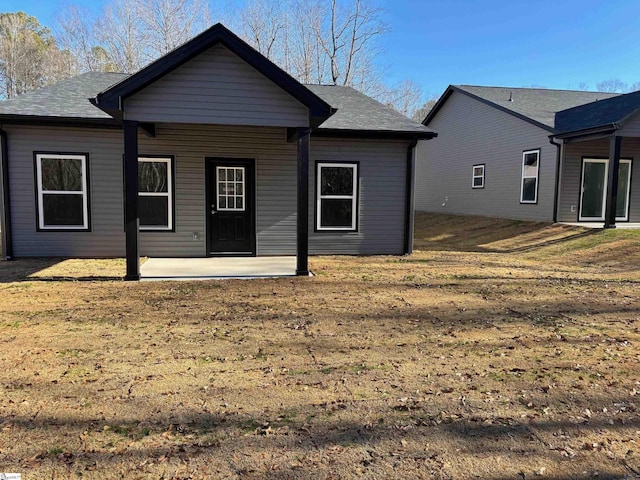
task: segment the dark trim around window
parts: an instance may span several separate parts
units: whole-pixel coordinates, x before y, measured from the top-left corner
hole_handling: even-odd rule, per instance
[[[90,154],[87,152],[72,152],[50,151],[33,151],[33,175],[34,179],[35,209],[35,216],[36,232],[92,232],[91,200],[90,173]],[[38,179],[38,156],[47,156],[45,155],[58,156],[67,156],[84,157],[84,177],[85,189],[83,195],[86,200],[86,227],[64,226],[56,226],[41,228],[40,223],[40,193]]]
[[[539,182],[540,178],[541,158],[541,148],[536,148],[532,149],[522,150],[521,164],[520,187],[520,204],[528,204],[533,205],[538,204],[539,194]],[[524,169],[525,155],[532,153],[537,153],[537,167],[535,191],[535,200],[523,200],[524,184],[525,176],[524,175]],[[526,177],[527,178],[534,178],[532,177]]]
[[[176,199],[175,184],[175,155],[147,155],[138,153],[138,159],[143,158],[163,160],[169,160],[170,162],[169,170],[171,175],[170,184],[171,192],[169,201],[169,205],[171,209],[171,220],[169,228],[159,228],[139,226],[139,231],[142,233],[152,232],[150,233],[171,233],[176,231],[176,204],[175,197]],[[137,163],[141,163],[139,159]],[[138,196],[140,196],[140,192],[138,192]]]
[[[360,161],[342,161],[319,160],[315,161],[314,180],[314,233],[357,233],[359,229],[360,214],[359,210],[360,204]],[[320,176],[320,167],[323,165],[331,165],[349,167],[355,167],[354,185],[355,193],[354,204],[355,220],[353,228],[319,228],[320,219],[319,208],[320,192],[318,187]]]
[[[145,228],[139,228],[139,232],[144,233],[175,233],[176,229],[176,217],[175,213],[176,209],[175,178],[175,155],[160,155],[156,154],[152,155],[138,153],[138,158],[146,158],[171,159],[171,187],[172,191],[171,200],[171,206],[173,214],[171,228],[167,229]],[[123,205],[123,219],[126,206],[125,191],[123,187],[122,193]],[[124,154],[123,156],[123,178],[124,180]],[[126,229],[126,225],[122,227]]]

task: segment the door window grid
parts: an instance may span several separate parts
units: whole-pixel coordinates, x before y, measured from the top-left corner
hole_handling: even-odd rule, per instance
[[[217,208],[220,211],[245,211],[245,167],[217,167],[217,180],[216,184]]]

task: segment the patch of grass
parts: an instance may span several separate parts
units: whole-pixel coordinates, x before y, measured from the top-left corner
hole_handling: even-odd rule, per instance
[[[75,473],[108,480],[130,475],[148,478],[323,477],[348,478],[496,478],[538,478],[620,478],[640,469],[634,446],[638,440],[637,399],[640,395],[637,350],[640,338],[637,298],[640,269],[637,234],[620,231],[577,236],[583,230],[547,224],[437,215],[418,215],[416,245],[423,250],[406,257],[312,257],[310,266],[320,277],[244,281],[131,283],[112,281],[61,281],[50,271],[48,281],[21,281],[33,272],[56,267],[56,260],[20,262],[21,280],[0,266],[3,281],[0,308],[4,335],[0,357],[2,468],[28,471],[35,478],[57,478]]]

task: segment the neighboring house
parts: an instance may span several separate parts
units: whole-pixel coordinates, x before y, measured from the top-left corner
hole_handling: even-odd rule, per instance
[[[139,255],[182,257],[261,255],[297,255],[297,274],[308,274],[307,254],[400,254],[412,251],[412,190],[414,147],[419,140],[433,138],[436,133],[348,87],[302,85],[219,24],[134,74],[88,73],[0,103],[0,133],[2,141],[2,256],[127,257],[127,279],[139,279]]]
[[[469,86],[449,86],[422,124],[438,132],[438,138],[419,145],[416,169],[416,209],[435,212],[492,216],[518,219],[569,222],[597,222],[603,226],[612,226],[619,222],[640,222],[640,156],[640,91],[624,95],[616,94],[560,90]]]

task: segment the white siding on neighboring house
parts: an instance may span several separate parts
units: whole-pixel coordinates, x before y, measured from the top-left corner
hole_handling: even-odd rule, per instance
[[[149,122],[167,122],[296,127],[308,125],[308,109],[289,94],[221,45],[216,45],[125,100],[125,119]]]
[[[494,108],[458,92],[453,92],[428,126],[438,133],[438,137],[428,141],[419,143],[416,166],[416,189],[415,209],[441,213],[480,215],[520,219],[552,221],[557,148],[549,143],[549,132],[507,113]],[[520,204],[523,151],[541,149],[539,167],[538,204]],[[485,164],[484,188],[472,188],[473,165]]]

